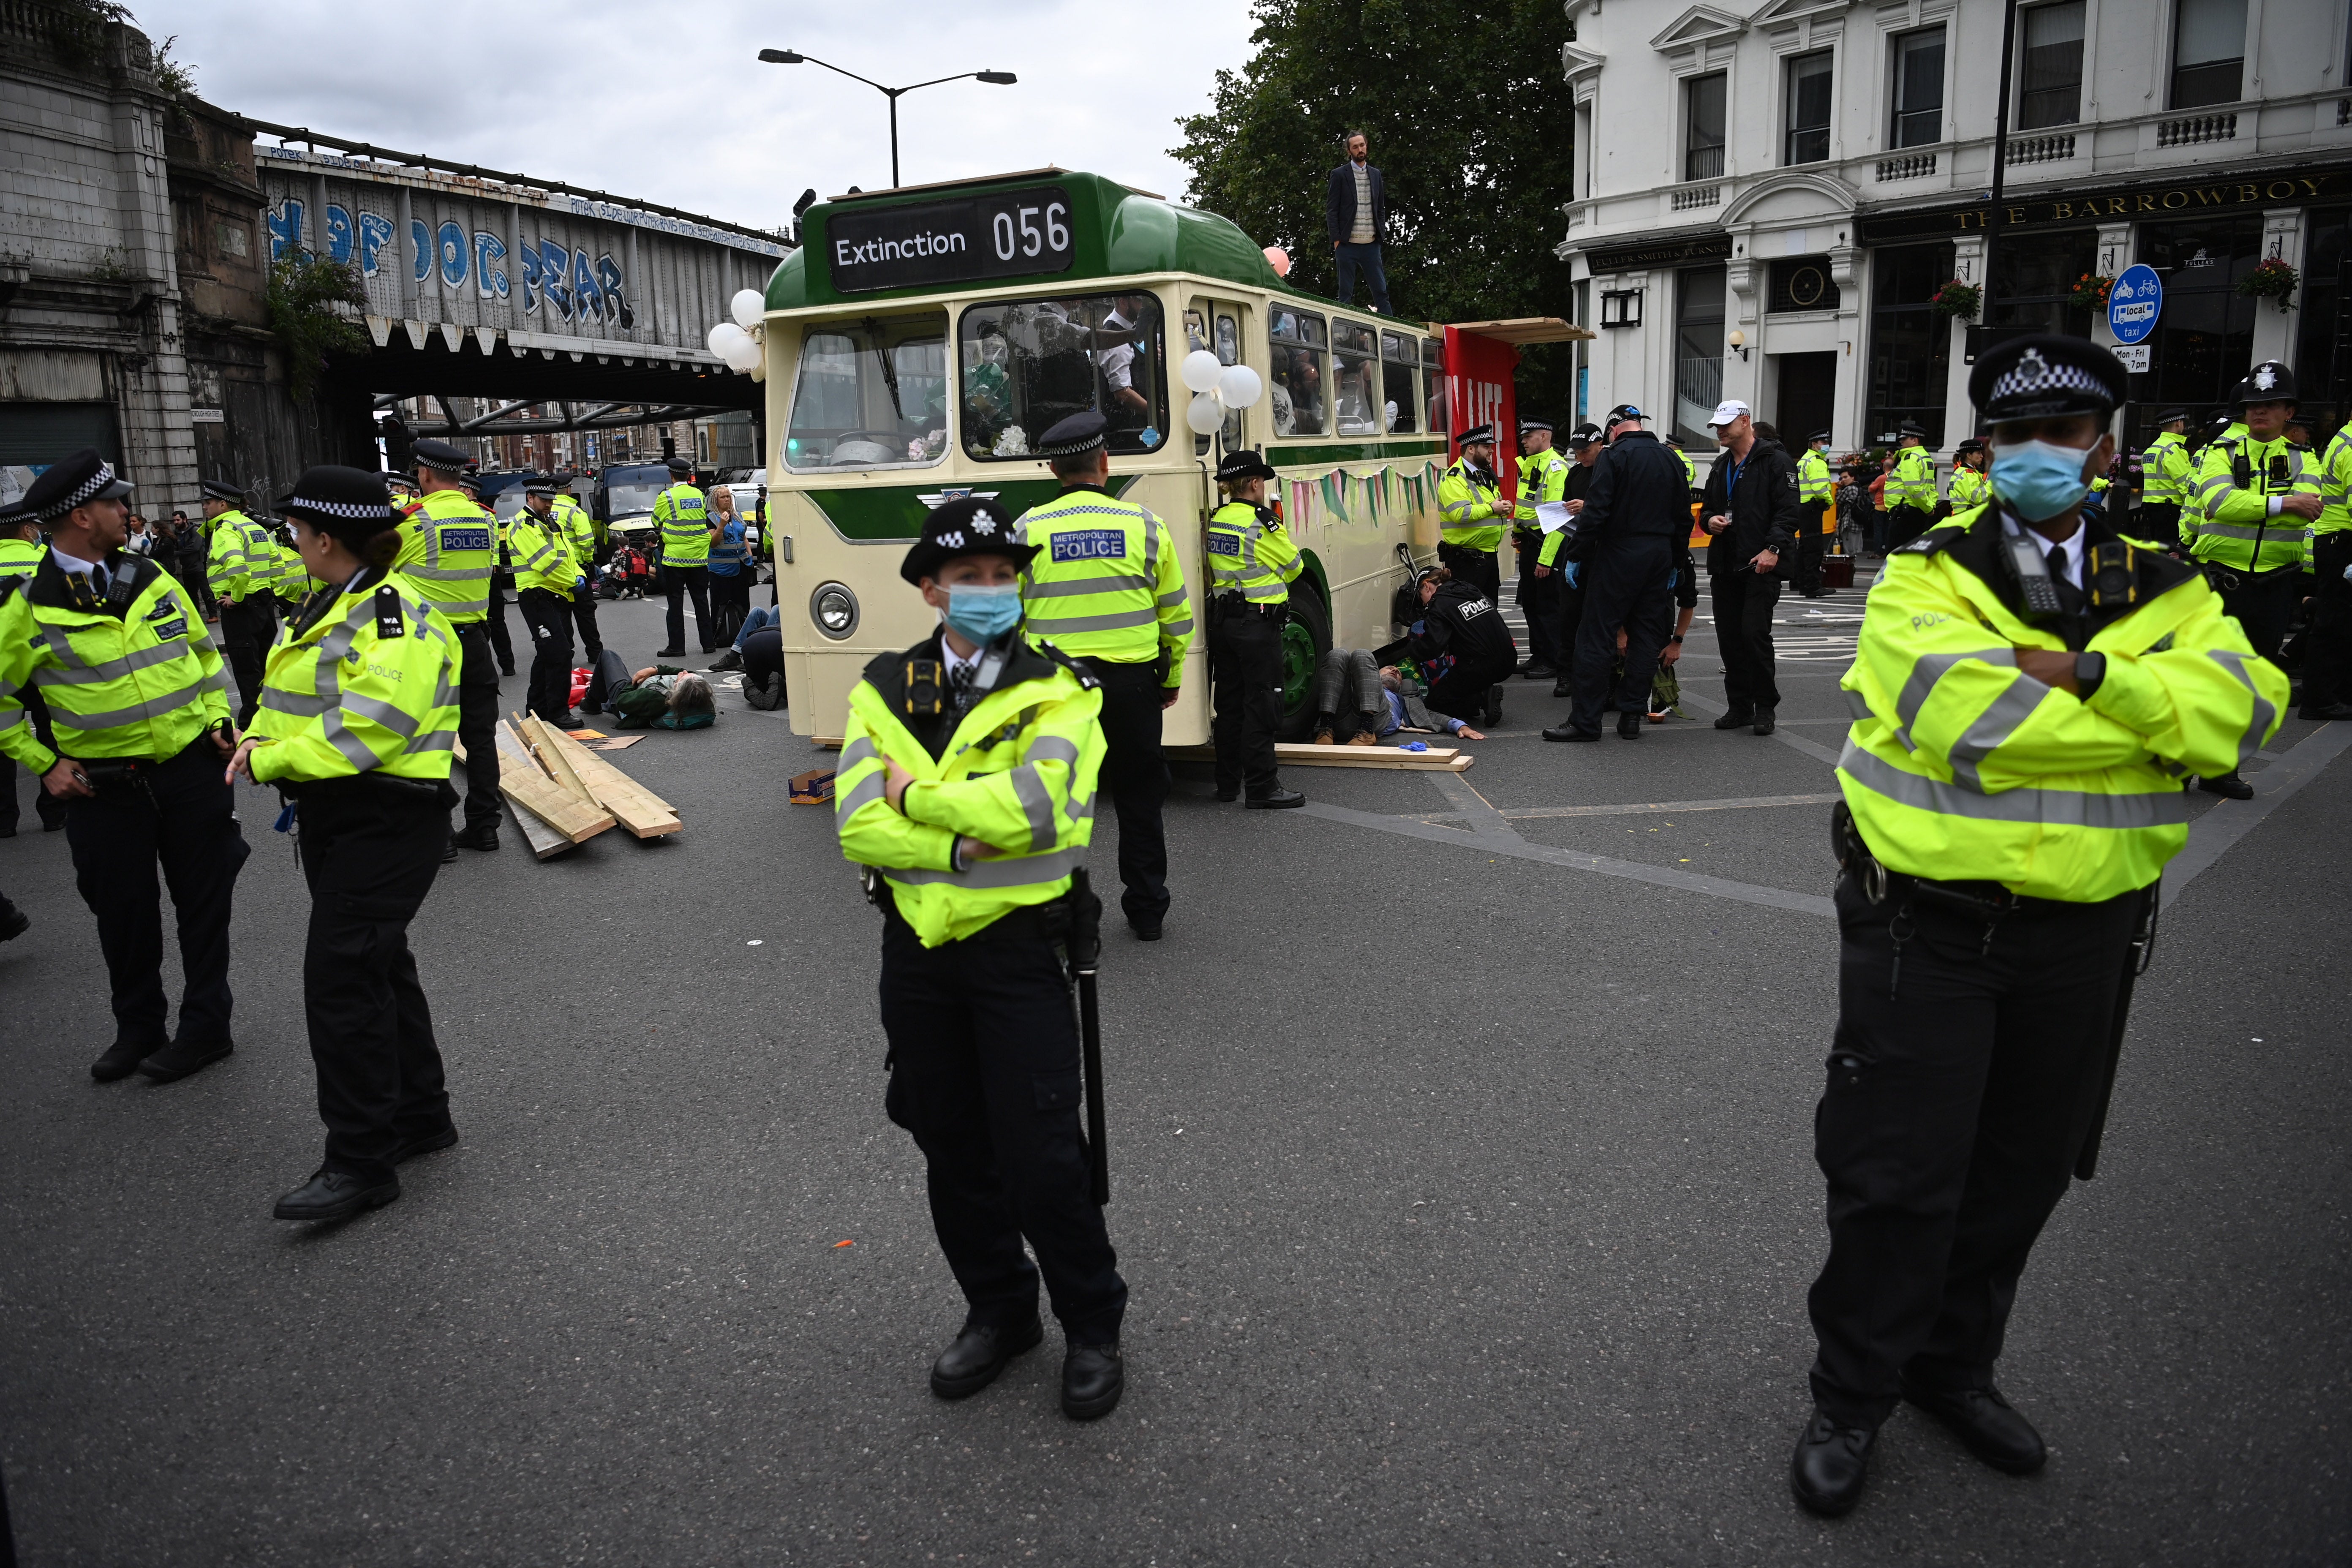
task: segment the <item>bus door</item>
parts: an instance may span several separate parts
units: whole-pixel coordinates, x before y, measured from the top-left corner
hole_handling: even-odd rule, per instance
[[[1243,347],[1248,324],[1248,308],[1236,301],[1194,297],[1183,313],[1188,353],[1204,349],[1214,353],[1222,366],[1244,363]],[[1244,410],[1228,408],[1223,426],[1213,437],[1194,435],[1195,454],[1206,460],[1212,471],[1226,453],[1249,446]]]

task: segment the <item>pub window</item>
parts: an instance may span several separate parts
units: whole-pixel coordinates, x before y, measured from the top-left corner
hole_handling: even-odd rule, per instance
[[[2061,3],[2038,6],[2022,13],[2018,126],[2022,132],[2070,124],[2079,121],[2084,26],[2084,0],[2064,0]]]
[[[1943,139],[1945,28],[1939,26],[1899,37],[1894,40],[1894,103],[1889,145],[1897,150],[1936,143]]]
[[[2096,233],[2093,230],[2024,233],[2004,236],[1994,253],[1991,284],[1992,303],[1985,326],[2088,338],[2092,333],[2093,312],[2070,303],[2068,296],[2083,277],[2096,270]]]
[[[982,459],[1030,458],[1042,432],[1072,415],[1095,411],[1108,421],[1108,446],[1113,455],[1142,454],[1160,447],[1168,422],[1161,308],[1152,295],[1119,294],[1007,301],[971,307],[962,313],[960,328],[963,447],[968,456]]]
[[[1831,277],[1829,258],[1824,255],[1778,258],[1770,266],[1768,310],[1774,313],[1836,310],[1840,303],[1840,291]]]
[[[2246,21],[2246,0],[2179,0],[2175,20],[2174,58],[2171,85],[2171,108],[2182,110],[2235,102],[2241,98]]]
[[[2352,208],[2307,209],[2302,286],[2298,294],[2298,340],[2295,364],[2298,382],[2305,395],[2298,410],[2312,432],[2315,446],[2322,447],[2347,416],[2341,389],[2352,384],[2352,339],[2347,336],[2343,312],[2347,304],[2346,261],[2352,257]],[[2327,393],[2326,398],[2315,402],[2315,393]]]
[[[1864,429],[1872,435],[1897,428],[1905,419],[1916,420],[1928,432],[1927,446],[1943,446],[1951,326],[1928,302],[1938,288],[1954,277],[1954,249],[1948,243],[1874,249],[1871,254],[1868,406]]]
[[[1833,51],[1824,49],[1797,57],[1787,62],[1787,127],[1783,162],[1791,165],[1824,161],[1830,156]]]
[[[1718,178],[1725,171],[1727,75],[1718,72],[1693,79],[1685,86],[1685,180]]]
[[[1686,442],[1714,444],[1706,423],[1722,398],[1724,367],[1727,270],[1719,265],[1685,269],[1677,273],[1675,359],[1676,405],[1674,415],[1675,427]]]
[[[2259,213],[2226,216],[2217,215],[2140,226],[2136,259],[2155,268],[2164,282],[2162,315],[2149,339],[2151,372],[2133,378],[2135,405],[2151,409],[2179,404],[2200,411],[2226,406],[2253,358],[2257,308],[2270,309],[2263,300],[2237,294],[2236,285],[2263,255],[2263,219]],[[2307,321],[2314,305],[2307,294],[2302,302]]]

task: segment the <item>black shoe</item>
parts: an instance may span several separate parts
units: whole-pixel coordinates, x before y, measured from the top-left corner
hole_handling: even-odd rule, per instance
[[[1245,804],[1248,809],[1270,810],[1300,807],[1306,804],[1307,798],[1302,792],[1278,786],[1264,795],[1251,795]]]
[[[1162,923],[1157,920],[1148,924],[1130,921],[1130,928],[1137,940],[1143,942],[1157,942],[1162,939],[1163,931]]]
[[[6,942],[23,934],[32,924],[28,915],[14,906],[8,906],[5,914],[0,914],[0,942]]]
[[[1566,724],[1546,728],[1541,731],[1542,739],[1548,742],[1598,742],[1601,737],[1599,730],[1586,731]]]
[[[1523,679],[1533,680],[1551,679],[1557,679],[1559,672],[1555,666],[1539,662],[1530,662],[1521,672]]]
[[[518,674],[516,668],[511,665],[500,666],[499,673],[503,677],[510,677]]]
[[[454,862],[459,857],[455,835],[453,831],[445,845],[445,850],[441,859],[443,863]]]
[[[1811,1511],[1833,1518],[1850,1511],[1860,1500],[1875,1436],[1874,1429],[1839,1425],[1817,1408],[1800,1437],[1792,1458],[1790,1475],[1791,1488],[1798,1500]]]
[[[1759,707],[1755,710],[1753,717],[1753,732],[1759,736],[1768,736],[1773,733],[1776,727],[1775,711],[1771,707]]]
[[[968,1397],[993,1382],[1014,1357],[1034,1348],[1043,1339],[1042,1324],[1034,1315],[1024,1324],[1012,1328],[968,1324],[935,1362],[930,1372],[930,1388],[937,1397],[951,1400]]]
[[[413,1138],[397,1144],[388,1157],[390,1163],[396,1165],[415,1157],[453,1146],[460,1140],[453,1124],[438,1131]]]
[[[1627,711],[1620,714],[1617,725],[1617,732],[1622,740],[1637,741],[1642,738],[1643,714],[1637,711]]]
[[[1486,694],[1484,710],[1485,724],[1490,728],[1498,724],[1503,711],[1504,688],[1498,684],[1491,687]]]
[[[678,647],[669,647],[657,650],[655,657],[658,658],[684,658],[685,649]]]
[[[67,826],[67,819],[65,814],[61,813],[54,816],[45,816],[41,817],[43,832],[47,833],[61,831]]]
[[[2231,774],[2212,778],[2200,778],[2197,785],[2200,790],[2226,798],[2236,800],[2248,800],[2253,797],[2254,792],[2251,784],[2233,772]]]
[[[89,1067],[91,1078],[100,1082],[111,1082],[129,1076],[147,1058],[167,1048],[169,1042],[153,1038],[143,1040],[118,1040]]]
[[[2329,721],[2352,720],[2352,702],[2339,701],[2325,705],[2315,705],[2306,702],[2297,710],[2296,717],[2303,721]]]
[[[711,671],[732,671],[743,668],[743,660],[740,652],[730,648],[709,667]]]
[[[1556,699],[1568,699],[1573,696],[1572,684],[1568,679],[1556,679],[1551,695]]]
[[[1756,720],[1752,710],[1731,710],[1714,720],[1714,728],[1719,731],[1728,731],[1752,725]]]
[[[233,1040],[224,1039],[207,1042],[176,1041],[140,1061],[137,1069],[159,1084],[181,1079],[234,1053]]]
[[[1903,1388],[1903,1397],[1944,1425],[1979,1458],[1993,1468],[2013,1475],[2029,1475],[2042,1468],[2048,1458],[2045,1444],[2032,1426],[1993,1389],[1945,1391],[1914,1387],[1906,1382]]]
[[[299,1222],[337,1221],[396,1200],[402,1192],[396,1178],[389,1178],[381,1184],[369,1184],[349,1173],[322,1168],[300,1187],[278,1199],[273,1210],[274,1219]]]
[[[1233,803],[1241,797],[1239,789],[1228,790],[1220,788],[1216,793],[1216,799],[1222,803]]]
[[[1094,1420],[1110,1413],[1118,1404],[1125,1384],[1119,1347],[1114,1342],[1107,1344],[1067,1344],[1063,1373],[1062,1405],[1066,1415],[1077,1421]]]
[[[497,818],[487,817],[470,823],[452,836],[453,847],[483,851],[496,851],[499,847]]]

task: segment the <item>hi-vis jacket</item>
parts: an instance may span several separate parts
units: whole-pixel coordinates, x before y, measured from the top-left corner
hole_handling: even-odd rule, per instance
[[[1095,679],[1056,649],[1032,646],[1014,633],[997,680],[958,721],[950,708],[929,711],[947,700],[940,637],[872,661],[853,690],[835,782],[836,827],[845,858],[881,872],[898,911],[927,948],[965,939],[1015,909],[1051,901],[1066,891],[1090,840],[1104,742],[1098,721],[1101,695]],[[886,797],[887,763],[913,774],[899,812]],[[967,835],[1005,853],[962,864],[957,841]],[[909,666],[933,660],[929,680]]]
[[[1992,880],[2019,894],[2062,901],[2097,902],[2148,885],[2187,842],[2183,778],[2230,773],[2275,731],[2287,697],[2287,679],[2252,649],[2196,570],[2087,522],[2089,545],[2126,551],[2134,603],[2084,611],[2072,642],[2051,625],[2027,619],[2002,556],[2002,522],[1993,504],[1945,521],[1893,553],[1868,597],[1857,658],[1841,682],[1855,717],[1837,773],[1843,795],[1873,854],[1891,869],[1933,880]],[[2105,675],[2086,701],[2021,673],[2014,650],[2072,647],[2105,655]]]
[[[277,573],[274,553],[268,551],[268,538],[260,525],[238,510],[231,510],[214,518],[205,571],[210,589],[217,598],[240,601],[249,595],[271,587]]]
[[[1040,548],[1021,574],[1027,631],[1069,655],[1138,665],[1165,659],[1164,687],[1179,687],[1194,625],[1180,563],[1168,528],[1149,509],[1093,486],[1079,484],[1023,513],[1013,527],[1016,540]]]
[[[1511,507],[1500,500],[1496,479],[1473,468],[1467,459],[1457,458],[1442,475],[1437,491],[1442,542],[1461,548],[1494,553],[1498,548],[1505,533],[1500,521],[1511,515]]]
[[[1989,476],[1962,462],[1954,468],[1948,483],[1948,499],[1953,512],[1957,513],[1983,504],[1990,496],[1990,487]]]
[[[2187,499],[2193,484],[2193,468],[2183,434],[2168,430],[2160,432],[2142,455],[2143,503],[2147,506],[2181,504]]]
[[[1532,536],[1538,532],[1538,504],[1563,500],[1567,480],[1572,465],[1556,448],[1542,451],[1519,457],[1519,482],[1511,514],[1518,532]]]
[[[2257,441],[2241,423],[2205,447],[2195,478],[2200,515],[2189,550],[2195,558],[2242,571],[2265,572],[2302,565],[2306,555],[2305,540],[2309,528],[2305,520],[2282,510],[2278,501],[2290,493],[2324,495],[2320,471],[2307,450],[2283,437]]]
[[[30,576],[47,554],[47,546],[44,543],[10,537],[0,539],[0,576]]]
[[[1933,512],[1937,502],[1933,459],[1923,447],[1901,447],[1884,488],[1885,501],[1888,508],[1907,505],[1925,512]]]
[[[1799,535],[1835,532],[1832,476],[1829,463],[1822,454],[1808,445],[1799,455],[1796,462],[1801,513],[1798,529]]]
[[[570,493],[558,493],[553,501],[553,519],[576,565],[585,574],[594,560],[596,544],[593,517]]]
[[[1252,604],[1287,604],[1290,584],[1299,576],[1305,563],[1272,508],[1233,500],[1219,507],[1210,517],[1204,537],[1204,548],[1213,580],[1213,595],[1239,592]]]
[[[552,518],[543,519],[526,507],[513,517],[507,529],[508,552],[518,592],[539,590],[570,600],[582,569],[575,563],[559,526]]]
[[[2352,438],[2347,438],[2348,426],[2331,437],[2317,462],[2324,506],[2320,517],[2311,525],[2312,537],[2352,528]]]
[[[651,512],[651,521],[659,530],[660,563],[665,566],[697,567],[706,564],[709,545],[707,497],[691,485],[681,481],[666,489],[656,499]]]
[[[221,658],[186,591],[153,560],[115,552],[106,563],[114,588],[101,595],[79,574],[68,576],[48,554],[30,576],[0,576],[0,752],[38,774],[50,770],[58,758],[34,735],[20,693],[37,685],[49,709],[54,732],[63,753],[82,760],[119,759],[169,760],[191,744],[204,730],[231,718]]]
[[[459,489],[449,489],[427,494],[399,526],[401,544],[394,568],[411,580],[419,595],[458,627],[486,620],[498,554],[495,518]]]
[[[458,717],[457,686],[462,658],[454,626],[401,574],[367,569],[334,595],[317,595],[269,653],[252,733],[266,740],[248,757],[256,782],[313,782],[370,773],[420,780],[447,778]]]

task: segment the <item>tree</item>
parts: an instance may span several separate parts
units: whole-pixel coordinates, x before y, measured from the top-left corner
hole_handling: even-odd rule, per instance
[[[1291,284],[1327,296],[1336,288],[1336,261],[1326,230],[1325,191],[1349,131],[1363,131],[1384,178],[1391,222],[1384,253],[1392,306],[1402,320],[1439,321],[1573,314],[1570,267],[1552,253],[1563,234],[1573,165],[1573,113],[1562,75],[1560,45],[1573,36],[1558,0],[1496,0],[1477,8],[1433,0],[1255,0],[1253,56],[1239,71],[1219,70],[1210,111],[1178,121],[1185,143],[1171,152],[1192,172],[1189,202],[1230,219],[1263,244],[1279,244],[1292,255]],[[1527,349],[1517,377],[1519,409],[1565,421],[1573,412],[1570,344]]]

